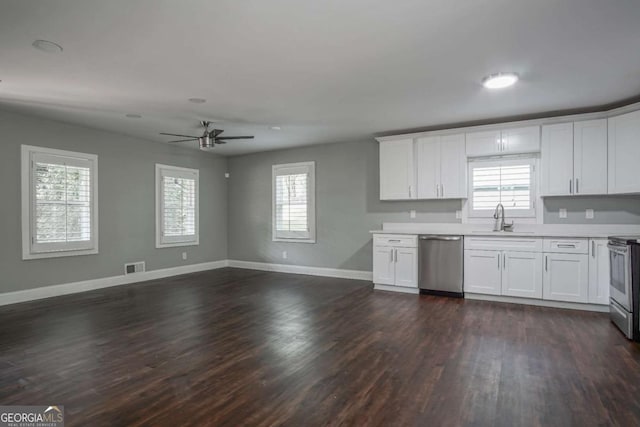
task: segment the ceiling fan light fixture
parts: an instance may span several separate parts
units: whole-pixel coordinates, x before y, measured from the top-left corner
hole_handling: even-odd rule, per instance
[[[214,141],[208,136],[210,135],[206,135],[199,138],[198,139],[199,145],[201,150],[207,150],[212,149],[216,146],[215,145]]]
[[[56,43],[50,41],[44,40],[38,39],[40,40],[35,40],[32,44],[33,47],[39,50],[49,53],[59,53],[63,52],[63,47]]]
[[[519,75],[514,72],[499,72],[501,73],[492,74],[486,77],[482,81],[482,83],[485,88],[492,89],[500,89],[509,87],[515,84],[519,79]]]

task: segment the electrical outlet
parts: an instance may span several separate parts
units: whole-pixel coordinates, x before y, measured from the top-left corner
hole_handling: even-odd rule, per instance
[[[230,173],[226,172],[228,173],[225,173],[225,178],[229,178],[230,177]]]
[[[462,211],[460,210],[456,210],[455,217],[456,215],[456,219],[462,219]]]
[[[568,218],[567,217],[567,209],[565,208],[560,208],[559,211],[559,218],[564,219]]]
[[[183,260],[187,260],[187,252],[182,252],[182,258]]]
[[[282,253],[282,257],[283,259],[287,259],[287,251],[283,251]]]
[[[588,219],[594,219],[594,210],[592,209],[586,209],[585,214],[585,218]]]
[[[410,210],[410,218],[415,219],[416,217],[416,211],[414,210]]]

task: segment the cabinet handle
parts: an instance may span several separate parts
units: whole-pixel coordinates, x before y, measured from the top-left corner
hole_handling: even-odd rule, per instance
[[[558,244],[557,247],[560,248],[568,248],[575,249],[576,247],[576,245],[574,244]]]
[[[394,263],[395,261],[397,264],[397,258],[398,252],[396,248],[394,251],[395,253]]]
[[[499,254],[497,258],[498,264],[498,269],[499,271],[501,267],[500,264],[500,256]]]
[[[570,179],[569,182],[569,193],[572,194],[572,188],[573,190],[572,183],[572,179]]]
[[[591,241],[592,251],[592,257],[595,258],[595,241],[593,240]]]
[[[576,194],[580,193],[579,192],[579,178],[576,178]]]
[[[408,187],[409,197],[410,199],[411,197],[412,189],[410,184]]]
[[[394,260],[394,255],[393,257],[394,249],[390,249],[390,262],[393,262]]]
[[[506,269],[506,253],[504,253],[503,256],[503,269],[507,270]]]
[[[545,271],[548,271],[548,256],[545,256]]]
[[[439,185],[441,186],[441,197],[444,197],[445,190],[444,188],[444,184]]]
[[[435,184],[436,192],[436,197],[439,198],[439,185],[437,184]]]

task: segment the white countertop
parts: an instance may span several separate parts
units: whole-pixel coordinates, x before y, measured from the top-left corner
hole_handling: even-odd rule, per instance
[[[606,238],[613,236],[640,235],[640,225],[608,225],[544,224],[516,224],[514,232],[493,232],[487,225],[451,223],[384,223],[382,229],[369,231],[373,234],[405,234],[412,235],[423,234],[446,235],[482,236],[505,237],[559,237],[576,238],[580,237],[589,238]]]

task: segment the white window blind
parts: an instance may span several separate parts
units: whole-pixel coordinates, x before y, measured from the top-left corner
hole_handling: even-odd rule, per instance
[[[199,174],[197,170],[161,165],[156,165],[157,193],[157,247],[198,244],[199,240],[198,233],[198,178]]]
[[[23,245],[28,251],[23,250],[23,259],[35,258],[39,255],[58,256],[86,253],[86,251],[97,252],[97,226],[96,196],[97,188],[97,156],[36,147],[23,146],[23,166],[29,170],[28,177],[23,176],[23,198],[28,199],[28,203],[23,203],[23,208],[28,210],[28,227],[23,225]]]
[[[502,203],[506,211],[512,216],[535,216],[534,201],[534,165],[532,159],[512,159],[495,162],[470,162],[470,189],[471,209],[470,216],[492,216],[498,203]]]
[[[314,162],[308,162],[284,165],[273,165],[273,240],[310,241],[315,241],[315,220],[314,207],[315,203],[314,184]]]

